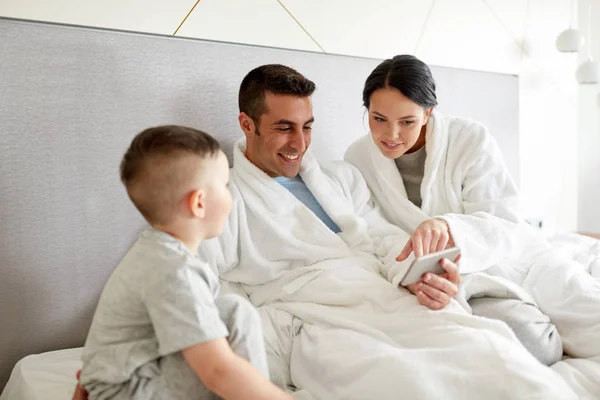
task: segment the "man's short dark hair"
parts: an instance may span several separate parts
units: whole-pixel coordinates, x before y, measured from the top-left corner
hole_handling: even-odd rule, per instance
[[[308,97],[312,95],[316,88],[314,83],[292,68],[283,65],[275,64],[271,64],[258,67],[249,72],[242,81],[239,92],[239,109],[250,117],[256,123],[258,123],[260,116],[266,112],[265,97],[267,92],[279,95],[291,95],[301,97]]]

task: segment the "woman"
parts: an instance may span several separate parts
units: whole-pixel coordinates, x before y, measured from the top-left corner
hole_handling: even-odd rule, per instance
[[[517,213],[517,190],[505,166],[497,145],[484,126],[474,121],[444,116],[435,110],[437,103],[435,82],[427,65],[413,56],[401,55],[382,62],[367,78],[363,92],[363,102],[368,111],[370,134],[358,140],[348,149],[345,158],[360,170],[387,218],[413,235],[397,260],[404,261],[412,251],[416,257],[457,245],[462,249],[461,274],[487,271],[486,276],[478,278],[492,279],[492,284],[472,281],[467,286],[472,288],[469,303],[473,314],[505,321],[533,355],[546,364],[552,364],[562,358],[562,343],[555,327],[526,294],[522,295],[507,278],[516,281],[522,280],[518,271],[507,271],[494,267],[512,253],[516,241],[525,240],[530,244],[538,241],[535,233],[520,220]],[[424,281],[408,289],[428,300],[435,299],[435,292]],[[539,253],[547,248],[540,240]]]

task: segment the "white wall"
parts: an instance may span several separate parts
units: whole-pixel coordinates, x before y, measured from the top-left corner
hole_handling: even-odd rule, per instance
[[[600,232],[600,85],[579,85],[579,106],[579,217],[579,227],[582,232]],[[592,31],[593,57],[596,62],[600,64],[600,12],[600,0],[579,0],[579,14],[581,31],[587,34],[589,5],[592,4]],[[580,54],[579,62],[585,61],[589,53],[587,49]]]
[[[524,50],[519,71],[520,80],[521,164],[521,187],[523,207],[525,214],[532,217],[538,216],[543,219],[547,230],[577,230],[577,204],[578,198],[577,173],[577,84],[573,77],[576,61],[576,55],[561,53],[556,50],[555,41],[558,34],[569,26],[570,2],[562,0],[533,0],[528,3],[527,16],[522,35],[516,37]]]
[[[183,18],[194,4],[196,0],[170,0],[166,1],[156,0],[149,1],[145,0],[0,0],[0,15],[11,17],[74,24],[136,31],[166,34],[173,34]]]
[[[569,0],[245,0],[172,0],[168,2],[153,0],[0,0],[0,15],[168,34],[173,34],[184,20],[176,35],[236,42],[380,58],[386,58],[398,53],[412,53],[433,65],[437,65],[516,74],[520,76],[520,180],[523,210],[526,217],[543,219],[546,229],[577,229],[578,190],[577,185],[577,86],[573,76],[577,56],[558,53],[554,46],[556,36],[569,25]],[[600,188],[594,197],[586,196],[600,205]],[[582,185],[592,181],[586,177]],[[599,232],[600,227],[589,226]]]

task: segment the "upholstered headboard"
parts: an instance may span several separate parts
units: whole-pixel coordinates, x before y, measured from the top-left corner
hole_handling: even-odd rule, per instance
[[[168,123],[183,124],[200,128],[216,135],[230,154],[232,142],[241,136],[237,123],[237,88],[244,74],[259,64],[280,63],[291,65],[318,83],[314,100],[316,121],[313,132],[313,150],[319,158],[341,158],[348,144],[366,132],[361,104],[362,83],[378,60],[339,56],[40,23],[0,18],[0,390],[16,361],[27,354],[82,345],[103,284],[144,223],[128,200],[118,178],[119,159],[134,134],[149,126]],[[518,79],[511,76],[435,67],[442,111],[472,117],[486,123],[498,138],[514,174],[518,173],[518,118],[517,111]]]

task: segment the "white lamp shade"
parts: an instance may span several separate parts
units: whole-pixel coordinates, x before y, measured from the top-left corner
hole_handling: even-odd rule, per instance
[[[577,81],[581,84],[596,84],[600,79],[600,68],[597,63],[590,59],[581,64],[577,70],[576,75]]]
[[[557,38],[556,43],[557,49],[561,52],[578,52],[583,46],[585,41],[583,35],[579,31],[575,29],[569,28],[561,33]]]
[[[600,107],[600,91],[597,95],[597,99],[598,107]]]

